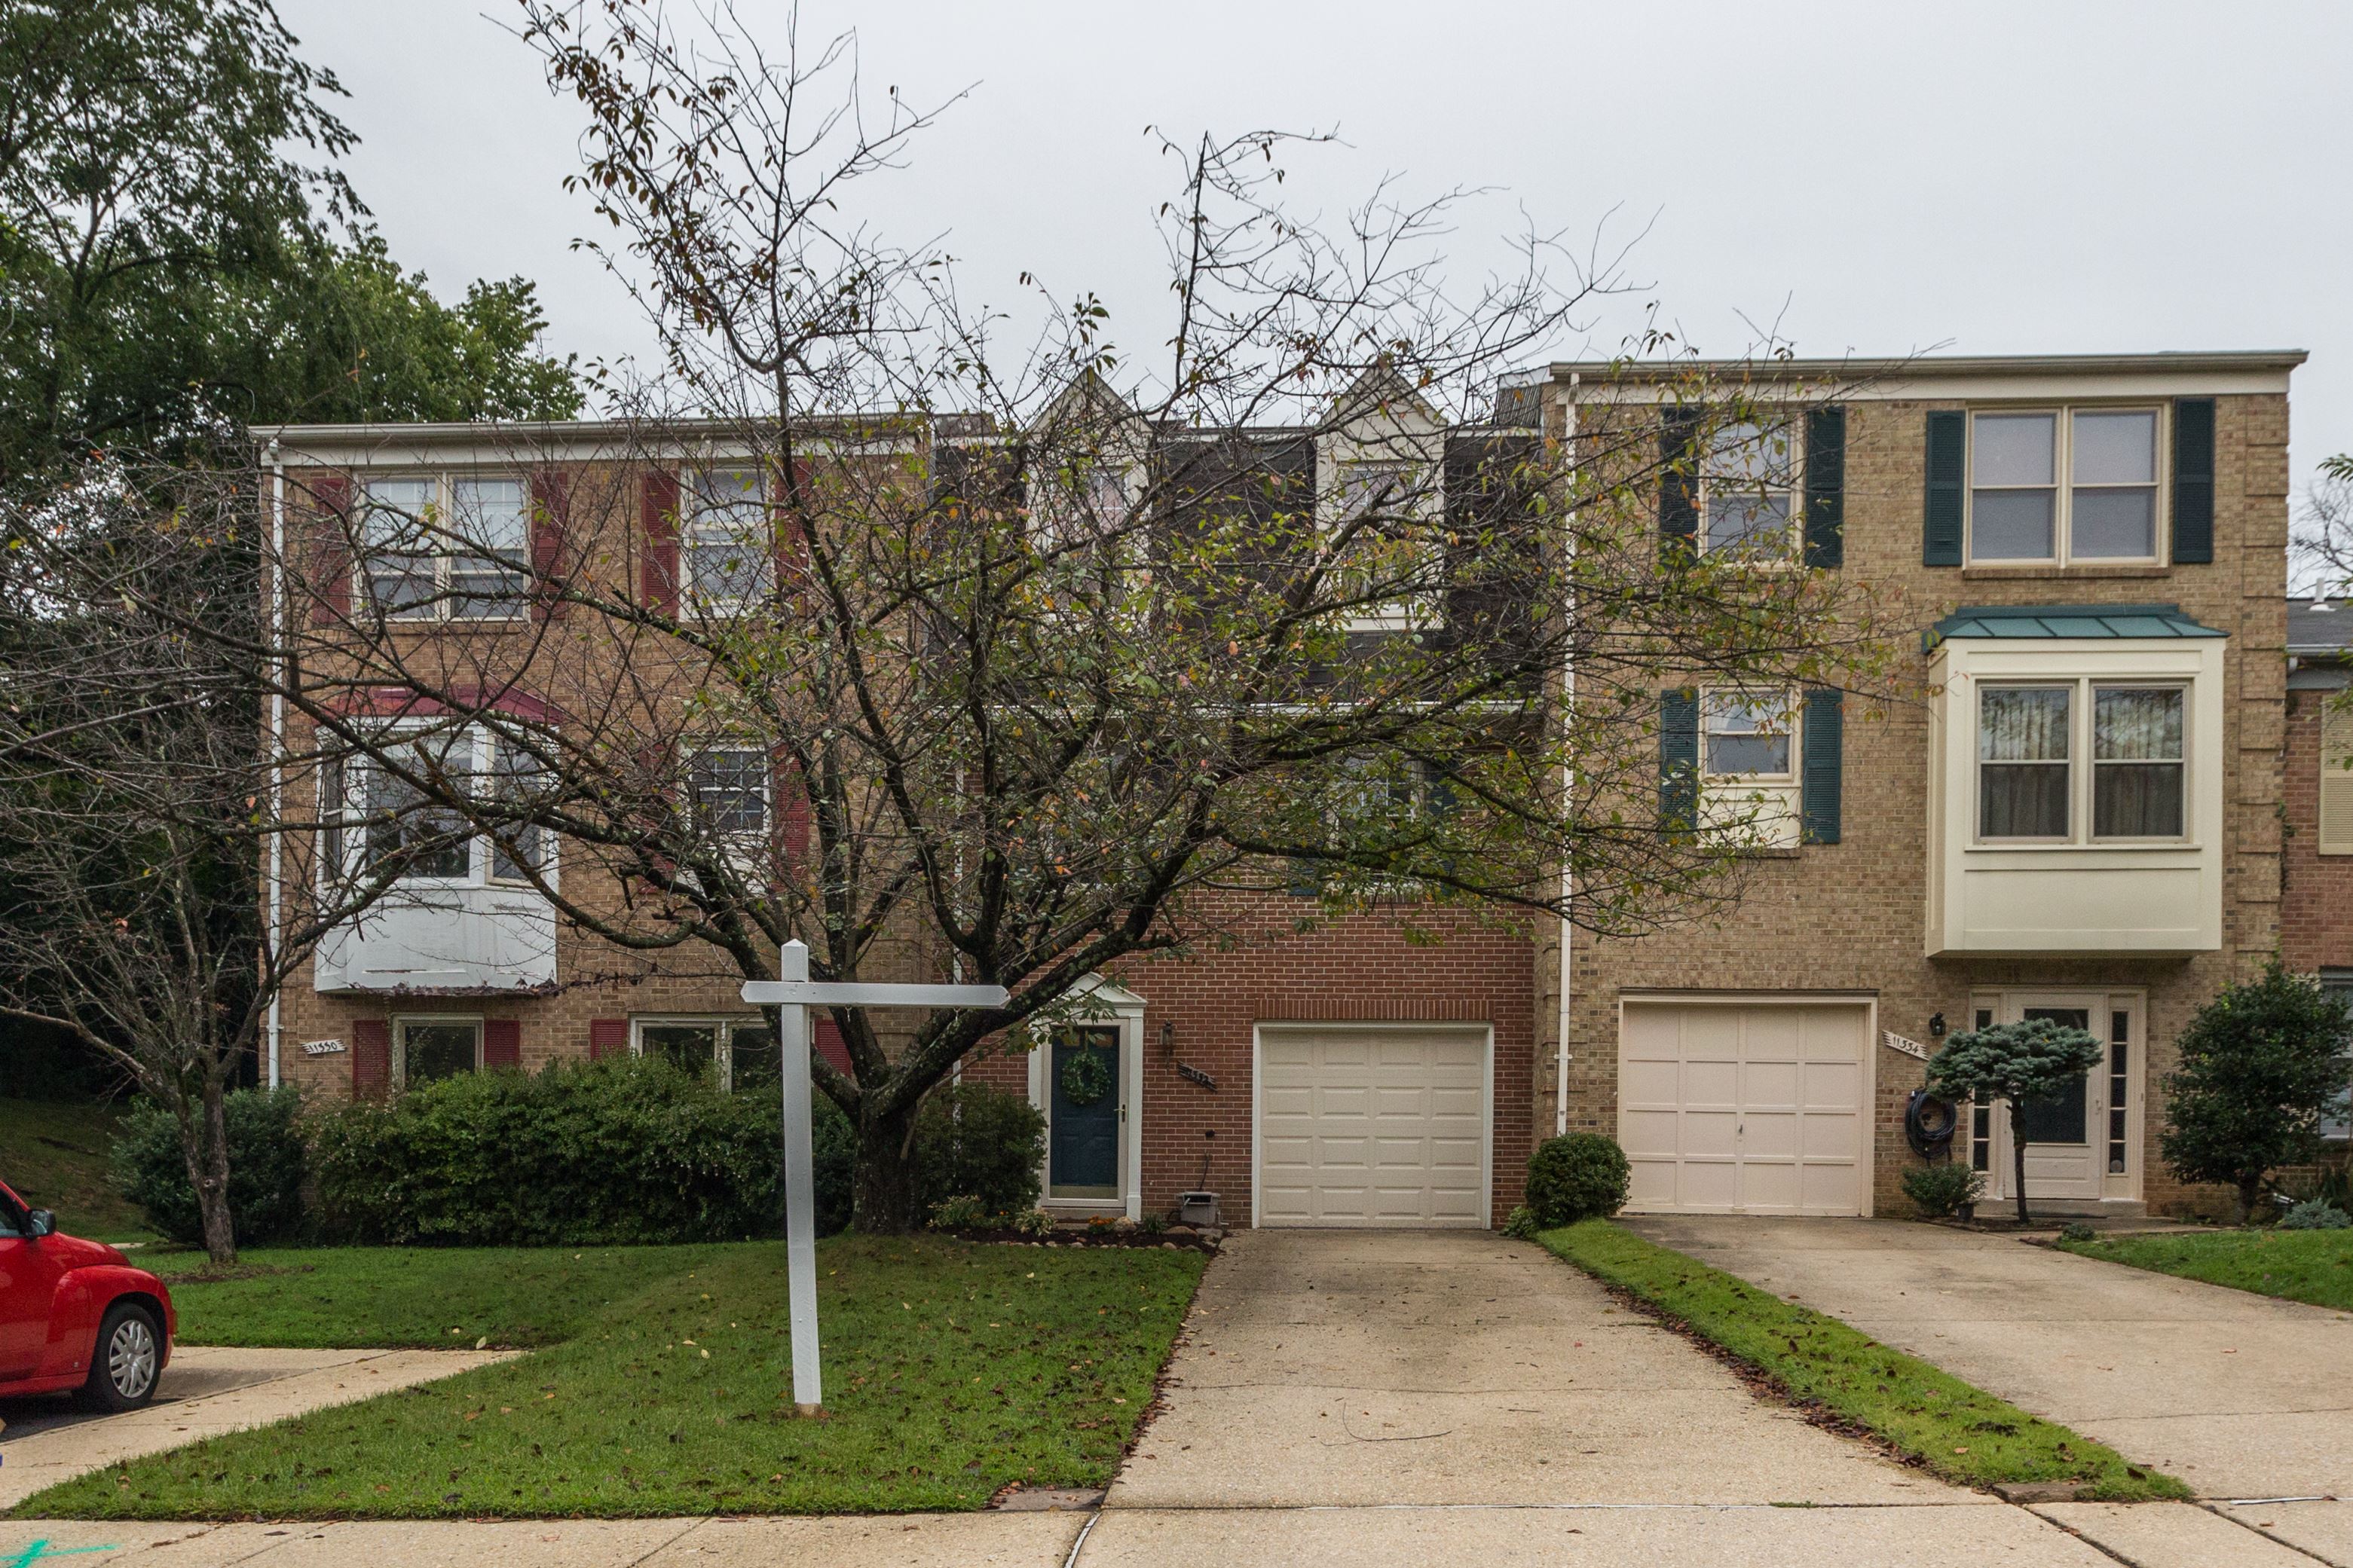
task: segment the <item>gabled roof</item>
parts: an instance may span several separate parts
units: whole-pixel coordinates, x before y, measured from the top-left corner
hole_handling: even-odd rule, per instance
[[[2025,639],[2223,637],[2227,633],[2199,623],[2170,604],[2142,605],[2017,605],[1959,607],[1923,634],[1924,651],[1954,638]]]

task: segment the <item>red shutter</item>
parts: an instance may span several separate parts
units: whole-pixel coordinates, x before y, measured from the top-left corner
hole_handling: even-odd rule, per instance
[[[519,1021],[511,1019],[493,1019],[485,1021],[483,1027],[482,1065],[486,1070],[505,1068],[520,1068],[521,1065],[521,1029]]]
[[[350,610],[352,568],[350,527],[351,483],[343,475],[322,475],[310,481],[311,506],[306,514],[305,580],[310,599],[308,619],[312,626],[333,625],[344,618]]]
[[[807,855],[810,831],[810,805],[797,765],[780,757],[775,760],[772,769],[772,808],[785,862],[788,867],[800,865]]]
[[[592,1061],[624,1054],[628,1045],[628,1026],[627,1019],[595,1019],[589,1023],[589,1055]]]
[[[852,1074],[851,1063],[839,1026],[831,1017],[819,1017],[813,1025],[814,1045],[818,1055],[844,1074]]]
[[[650,471],[642,478],[641,521],[643,538],[640,595],[646,606],[666,614],[674,613],[678,604],[680,554],[679,539],[680,486],[674,475]]]
[[[351,1026],[351,1052],[353,1100],[381,1100],[388,1089],[390,1058],[388,1024],[382,1020],[354,1020]]]
[[[808,463],[796,458],[791,467],[796,483],[786,495],[798,491],[799,511],[781,498],[771,509],[775,580],[779,596],[797,596],[805,591],[807,576],[807,552],[804,540],[803,517],[815,510],[815,499]]]
[[[560,470],[548,469],[534,476],[533,480],[530,544],[531,566],[536,581],[533,615],[542,621],[562,617],[565,607],[554,584],[565,566],[565,546],[569,521],[569,475]]]

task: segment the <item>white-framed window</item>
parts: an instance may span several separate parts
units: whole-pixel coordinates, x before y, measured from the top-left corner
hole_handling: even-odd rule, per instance
[[[510,619],[520,614],[527,584],[531,503],[527,481],[512,475],[440,473],[385,476],[370,479],[364,487],[358,568],[365,598],[387,617],[408,619]]]
[[[394,1088],[400,1089],[481,1069],[483,1025],[480,1016],[401,1016],[393,1020],[391,1072]]]
[[[723,744],[704,747],[690,753],[687,766],[689,798],[693,818],[703,831],[730,839],[751,839],[765,836],[769,829],[773,784],[769,755],[759,747]]]
[[[1704,551],[1764,558],[1790,553],[1795,551],[1799,462],[1794,436],[1788,423],[1750,420],[1729,423],[1710,432],[1700,466],[1698,503]]]
[[[634,1017],[631,1021],[631,1050],[636,1055],[660,1058],[691,1073],[709,1076],[722,1089],[733,1092],[776,1091],[779,1082],[779,1061],[775,1034],[761,1016],[657,1016]]]
[[[391,859],[403,861],[396,882],[449,887],[525,884],[555,875],[554,835],[533,825],[487,835],[470,832],[465,814],[441,802],[451,793],[483,791],[510,803],[524,800],[545,786],[549,775],[527,748],[484,727],[459,730],[420,729],[412,740],[399,742],[397,727],[379,756],[363,755],[328,761],[321,772],[326,805],[322,851],[328,867],[345,876],[360,876]]]
[[[692,476],[681,532],[684,585],[692,603],[704,607],[727,607],[752,603],[765,595],[773,580],[775,542],[765,473],[755,467],[706,469]]]
[[[1788,847],[1799,844],[1801,826],[1799,765],[1799,708],[1788,690],[1719,688],[1704,690],[1701,697],[1701,776],[1703,820],[1722,828],[1735,829],[1761,847]]]
[[[1979,841],[2094,842],[2181,840],[2187,834],[2187,689],[2182,685],[2080,680],[1981,685],[1978,694],[1976,835]]]
[[[2068,563],[2074,561],[2156,562],[2159,554],[2163,411],[2157,406],[1974,410],[1970,416],[1968,557],[1972,563]]]
[[[2340,1090],[2323,1115],[2320,1131],[2323,1139],[2340,1144],[2353,1139],[2353,1055],[2339,1058],[2344,1069],[2339,1074]],[[2318,975],[2324,991],[2349,1013],[2353,1013],[2353,969],[2323,967]]]
[[[2353,710],[2340,704],[2341,691],[2314,691],[2297,694],[2297,700],[2318,700],[2319,772],[2316,791],[2316,850],[2320,856],[2353,856]]]

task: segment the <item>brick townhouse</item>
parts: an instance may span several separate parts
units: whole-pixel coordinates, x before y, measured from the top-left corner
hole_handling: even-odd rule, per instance
[[[2353,716],[2337,705],[2353,676],[2353,611],[2334,599],[2296,597],[2288,600],[2286,704],[2283,753],[2284,839],[2282,870],[2281,954],[2287,968],[2314,974],[2353,1006]],[[2342,1152],[2351,1129],[2342,1109],[2325,1123],[2327,1136]]]
[[[1633,1162],[1636,1210],[1841,1215],[1904,1211],[1899,1175],[1916,1161],[1905,1121],[1927,1053],[1955,1030],[2042,1016],[2085,1026],[2108,1045],[2107,1059],[2066,1097],[2030,1109],[2026,1183],[2045,1212],[2136,1213],[2193,1203],[2154,1159],[2172,1038],[2222,983],[2261,966],[2280,942],[2280,817],[2288,376],[2303,355],[2288,353],[1793,363],[1766,372],[1839,402],[1797,435],[1784,517],[1816,514],[1808,556],[1884,591],[1920,630],[1909,669],[1921,696],[1871,714],[1819,695],[1704,691],[1667,698],[1662,766],[1696,770],[1701,790],[1789,792],[1784,842],[1762,854],[1741,906],[1712,926],[1631,942],[1571,941],[1566,974],[1549,948],[1540,1014],[1556,1126],[1614,1132]],[[1682,380],[1572,363],[1555,366],[1537,392],[1555,435],[1671,400]],[[1953,1148],[2005,1195],[2011,1170],[2006,1114],[1966,1107]],[[1754,512],[1712,506],[1704,477],[1676,526],[1705,545]]]
[[[1808,560],[1883,587],[1918,631],[1915,699],[1868,715],[1826,693],[1662,691],[1662,778],[1787,800],[1784,840],[1760,850],[1746,901],[1715,925],[1628,942],[1560,941],[1440,918],[1437,941],[1375,914],[1304,923],[1300,897],[1233,892],[1216,952],[1124,963],[1092,982],[1099,1021],[973,1070],[1029,1093],[1050,1117],[1045,1203],[1069,1215],[1165,1211],[1183,1190],[1215,1190],[1231,1224],[1490,1225],[1514,1202],[1527,1150],[1558,1129],[1613,1131],[1634,1160],[1636,1208],[1866,1215],[1895,1194],[1920,1051],[1974,1022],[2054,1015],[2094,1029],[2111,1054],[2074,1095],[2035,1111],[2029,1187],[2046,1205],[2129,1211],[2182,1200],[2150,1163],[2167,1040],[2219,984],[2267,957],[2280,939],[2280,791],[2288,353],[1780,364],[1794,394],[1837,398],[1803,420],[1775,506],[1711,495],[1710,465],[1661,502],[1661,526],[1696,546],[1758,548],[1762,515]],[[286,994],[270,1070],[322,1099],[390,1091],[429,1074],[622,1051],[660,1051],[746,1081],[770,1042],[718,965],[678,958],[621,962],[498,879],[496,845],[453,860],[438,913],[378,920],[331,943]],[[478,426],[291,427],[276,432],[281,461],[306,479],[421,496],[488,484],[522,513],[529,489]],[[1672,398],[1693,376],[1572,363],[1512,390],[1508,420],[1574,440],[1579,420],[1656,419],[1672,439]],[[2002,1119],[1979,1112],[1955,1144],[2000,1190],[2008,1166]],[[1073,1105],[1060,1067],[1075,1049],[1112,1052],[1113,1091]],[[571,483],[591,485],[596,430],[584,425],[554,444],[582,454]]]

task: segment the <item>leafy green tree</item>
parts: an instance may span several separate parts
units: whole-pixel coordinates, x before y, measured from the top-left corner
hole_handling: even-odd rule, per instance
[[[390,262],[335,162],[355,142],[326,103],[343,91],[332,74],[304,63],[269,0],[14,0],[0,10],[0,481],[21,485],[97,450],[163,446],[267,419],[565,417],[580,405],[573,367],[533,352],[542,321],[528,281],[479,284],[452,310]]]
[[[2275,960],[2261,979],[2230,984],[2194,1017],[2179,1040],[2179,1067],[2165,1079],[2168,1120],[2161,1139],[2162,1155],[2174,1173],[2185,1181],[2227,1183],[2235,1188],[2238,1219],[2246,1222],[2269,1172],[2310,1162],[2318,1151],[2322,1113],[2347,1085],[2346,1054],[2353,1036],[2345,1008],[2312,977],[2287,973]]]
[[[2059,1094],[2104,1058],[2101,1043],[2085,1030],[2045,1018],[1968,1031],[1953,1037],[1928,1062],[1927,1083],[1935,1092],[1962,1103],[1982,1096],[2008,1101],[2018,1220],[2031,1223],[2024,1177],[2025,1115],[2028,1103]]]

